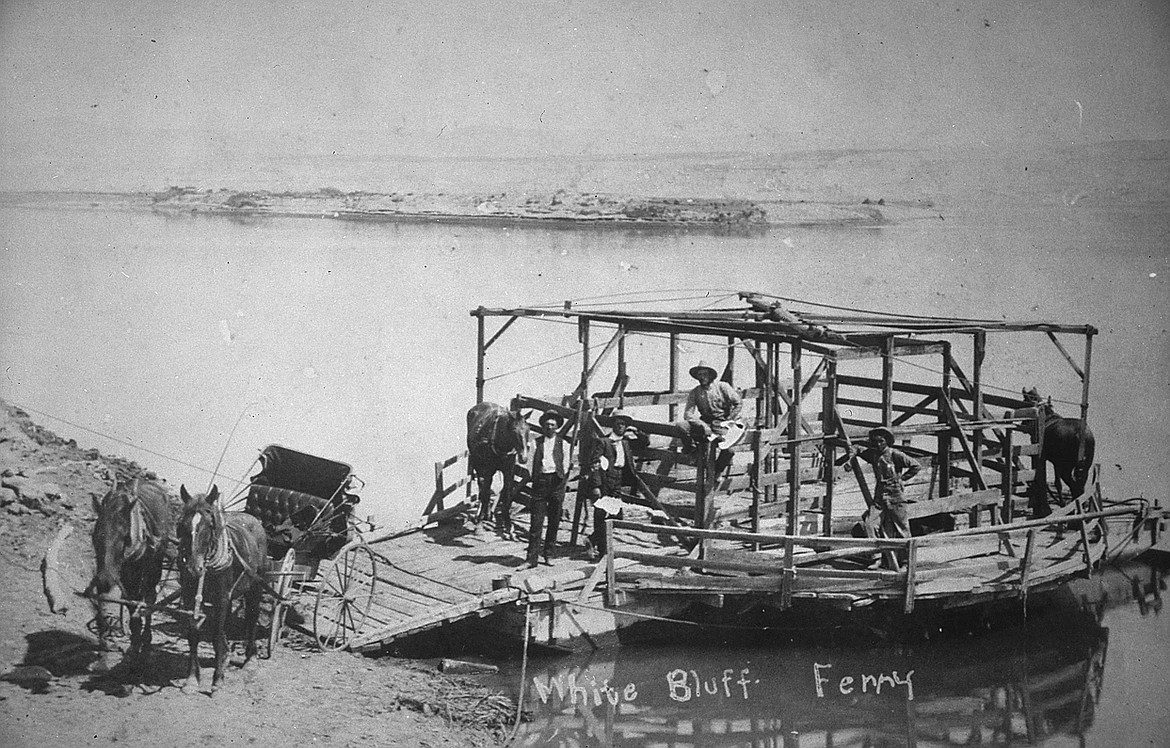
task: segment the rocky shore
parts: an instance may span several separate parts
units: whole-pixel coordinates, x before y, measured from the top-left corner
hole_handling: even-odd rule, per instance
[[[150,196],[150,208],[157,212],[320,217],[357,220],[405,221],[413,220],[492,223],[515,222],[549,225],[598,226],[636,226],[744,230],[761,229],[778,225],[858,224],[877,225],[888,221],[877,204],[846,206],[809,202],[756,201],[740,199],[670,198],[575,193],[559,190],[545,194],[499,192],[482,194],[340,192],[329,188],[312,192],[287,192],[214,190],[185,187],[174,187]]]

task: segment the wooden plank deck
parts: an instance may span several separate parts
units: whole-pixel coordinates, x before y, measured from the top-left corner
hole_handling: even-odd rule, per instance
[[[361,632],[347,645],[355,651],[374,650],[398,638],[470,616],[485,616],[531,597],[546,603],[549,590],[561,595],[576,594],[584,588],[600,562],[590,562],[583,547],[567,547],[568,522],[561,522],[562,545],[552,556],[549,564],[542,563],[534,569],[525,568],[528,514],[516,511],[514,515],[515,540],[506,540],[496,533],[492,523],[485,523],[478,532],[470,522],[457,519],[371,545],[377,556],[377,580],[371,612]],[[655,538],[624,532],[618,538],[626,546],[634,546],[648,553],[667,554],[678,550],[676,546],[659,544]],[[587,596],[592,603],[601,605],[600,593],[592,589]]]

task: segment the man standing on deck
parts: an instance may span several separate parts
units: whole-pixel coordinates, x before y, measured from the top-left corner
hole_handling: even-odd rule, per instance
[[[875,478],[872,506],[862,519],[867,537],[905,538],[910,536],[904,489],[905,482],[917,474],[921,466],[917,461],[893,447],[894,439],[893,433],[884,426],[869,431],[868,446],[864,448],[853,446],[843,460],[859,457],[872,465]]]
[[[539,421],[541,432],[536,438],[531,469],[531,519],[526,559],[528,568],[536,568],[541,547],[542,529],[547,516],[548,525],[543,544],[543,557],[547,565],[551,552],[556,548],[556,540],[562,513],[565,494],[566,458],[566,442],[558,432],[564,420],[556,411],[545,411]]]
[[[632,419],[626,413],[619,411],[612,416],[610,433],[608,437],[598,433],[591,439],[590,452],[587,462],[591,469],[588,481],[589,499],[593,507],[593,529],[589,537],[588,549],[590,561],[606,553],[605,522],[607,518],[620,518],[623,503],[619,495],[622,485],[631,485],[635,479],[635,459],[637,453],[648,445],[649,438],[632,425]]]

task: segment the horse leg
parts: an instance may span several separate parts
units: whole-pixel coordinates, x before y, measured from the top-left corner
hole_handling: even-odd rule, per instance
[[[200,680],[200,667],[198,657],[198,649],[200,637],[200,624],[196,617],[201,611],[195,610],[195,597],[194,590],[187,591],[188,584],[184,584],[184,590],[182,595],[184,608],[194,614],[188,617],[187,638],[189,652],[188,657],[188,675],[183,686],[184,690],[198,687]]]
[[[512,529],[511,512],[513,471],[510,467],[501,471],[502,479],[502,486],[496,510],[497,522],[497,529],[505,539],[512,539]]]
[[[479,502],[479,506],[476,523],[478,525],[488,518],[490,514],[491,494],[491,485],[492,475],[490,474],[485,477],[478,474],[476,478],[478,486],[479,494],[478,498]]]
[[[140,594],[145,606],[142,612],[142,639],[141,652],[146,657],[150,656],[152,645],[152,606],[156,603],[159,583],[162,575],[162,560],[160,556],[145,573]]]
[[[217,580],[213,614],[213,637],[215,660],[215,665],[212,684],[213,691],[223,685],[228,655],[227,634],[226,629],[228,614],[231,608],[230,589],[226,579]]]
[[[258,582],[254,581],[246,594],[245,621],[244,631],[246,640],[244,669],[252,664],[257,651],[256,638],[261,601],[263,591]]]
[[[130,612],[130,647],[127,653],[127,659],[134,659],[141,655],[143,647],[142,643],[143,625],[142,611],[140,605],[136,605]],[[140,603],[144,602],[142,574],[138,573],[124,575],[123,588],[127,600]]]

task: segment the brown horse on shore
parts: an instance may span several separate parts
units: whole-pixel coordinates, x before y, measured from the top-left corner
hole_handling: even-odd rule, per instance
[[[184,609],[192,612],[188,627],[189,665],[185,688],[198,686],[200,679],[198,648],[205,599],[210,611],[215,660],[212,691],[223,684],[228,652],[226,626],[233,596],[245,595],[245,668],[250,664],[256,653],[256,633],[267,565],[267,538],[260,520],[242,512],[225,512],[218,502],[219,492],[215,486],[206,497],[192,497],[182,485],[181,494],[184,505],[178,528],[179,556]]]
[[[1095,456],[1095,437],[1083,420],[1063,417],[1056,413],[1049,400],[1042,400],[1036,390],[1024,390],[1024,407],[1005,413],[1006,417],[1030,419],[1023,422],[1021,429],[1035,440],[1037,429],[1037,421],[1042,418],[1044,425],[1043,445],[1040,459],[1053,465],[1054,480],[1058,501],[1062,501],[1062,482],[1070,488],[1070,499],[1075,499],[1084,493],[1085,487]],[[1046,486],[1036,486],[1034,490],[1033,509],[1037,516],[1046,516],[1049,512]]]
[[[135,479],[127,483],[120,483],[115,475],[114,485],[102,499],[94,498],[93,506],[97,519],[91,536],[96,560],[96,573],[85,591],[88,596],[105,597],[115,588],[120,588],[122,600],[138,604],[130,609],[130,631],[131,645],[127,657],[148,656],[152,640],[151,607],[155,603],[168,541],[172,527],[172,516],[165,488],[159,484]],[[101,601],[95,601],[100,649],[104,653],[109,651],[110,624]]]
[[[498,529],[505,534],[510,533],[510,511],[515,467],[525,462],[527,456],[529,425],[518,410],[511,410],[491,402],[480,402],[467,412],[467,437],[469,470],[478,483],[479,503],[476,519],[477,526],[489,515],[492,481],[497,471],[503,475],[503,484],[496,510]]]

